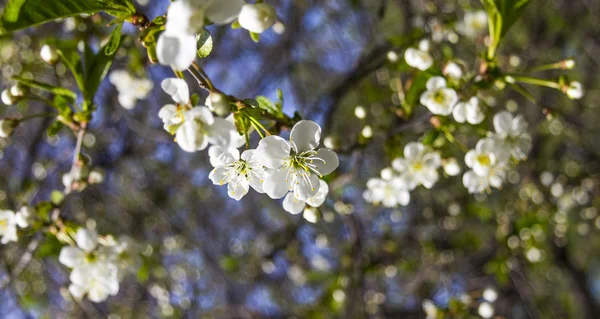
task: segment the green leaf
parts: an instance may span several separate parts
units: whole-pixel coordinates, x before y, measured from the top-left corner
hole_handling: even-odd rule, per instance
[[[199,58],[206,58],[212,52],[213,46],[213,41],[211,36],[209,32],[204,27],[201,32],[197,36],[197,48],[198,46],[197,54]]]
[[[255,43],[258,43],[260,40],[260,34],[252,32],[250,32],[250,35],[252,39]]]
[[[58,121],[54,121],[47,129],[47,134],[49,137],[54,136],[55,136],[64,128],[64,124]]]
[[[488,19],[489,33],[491,38],[491,42],[488,51],[488,59],[493,59],[500,42],[515,22],[519,19],[527,5],[530,3],[530,0],[481,0],[488,14]]]
[[[122,22],[116,26],[111,33],[109,40],[104,48],[104,53],[109,56],[114,54],[118,49],[120,45],[121,39],[121,35],[123,24]]]
[[[264,96],[258,96],[256,97],[256,101],[258,104],[260,109],[262,109],[275,116],[277,116],[281,115],[281,109],[274,103],[271,100]]]
[[[58,19],[83,14],[93,14],[102,11],[118,17],[128,17],[135,14],[136,10],[131,0],[9,0],[4,9],[0,17],[0,34],[35,26],[40,24]]]
[[[86,63],[84,76],[85,80],[85,90],[83,91],[86,104],[91,104],[98,88],[106,76],[115,57],[114,52],[111,54],[106,54],[106,47],[111,43],[107,43],[104,47],[99,50],[97,54],[92,57],[87,57],[85,63]],[[115,52],[118,48],[121,42],[119,39]]]
[[[76,93],[68,89],[36,81],[31,79],[27,79],[19,76],[14,76],[12,79],[24,85],[30,87],[35,88],[49,92],[55,95],[65,97],[70,103],[74,103],[77,97]]]
[[[85,83],[83,69],[83,65],[79,53],[75,50],[64,49],[58,48],[57,52],[62,61],[67,67],[71,72],[74,77],[77,84],[81,92],[84,92],[85,87]]]

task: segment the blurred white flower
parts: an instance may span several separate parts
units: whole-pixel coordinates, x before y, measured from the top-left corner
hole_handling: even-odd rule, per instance
[[[96,302],[101,302],[107,299],[109,295],[115,295],[119,292],[118,267],[111,260],[110,249],[98,246],[98,234],[93,230],[80,228],[75,235],[75,241],[78,247],[67,246],[63,247],[59,255],[59,262],[67,267],[72,269],[70,276],[71,284],[68,289],[74,297],[80,299],[86,294],[91,301]]]
[[[433,59],[431,55],[427,51],[423,51],[416,48],[408,48],[405,52],[404,56],[406,61],[409,66],[416,68],[422,71],[426,70],[433,65]]]
[[[137,100],[145,99],[153,88],[154,84],[151,80],[147,79],[134,78],[125,70],[113,70],[109,76],[109,80],[116,88],[119,94],[118,97],[119,102],[123,108],[130,110],[135,107]]]
[[[9,242],[18,242],[17,229],[17,222],[16,217],[14,212],[9,210],[0,210],[0,238],[1,236],[0,244],[6,244]]]
[[[486,31],[488,27],[488,20],[487,13],[481,9],[480,11],[476,11],[466,12],[463,18],[463,21],[459,22],[457,26],[457,31],[469,38],[474,38],[480,35]]]
[[[532,142],[531,137],[527,132],[528,124],[522,115],[519,115],[515,117],[509,112],[504,111],[494,115],[493,122],[496,134],[494,136],[496,143],[499,148],[496,152],[500,161],[505,161],[512,155],[517,160],[525,160],[532,147]]]
[[[404,149],[404,158],[396,158],[392,163],[393,168],[400,173],[398,180],[400,187],[411,191],[419,185],[422,185],[427,188],[432,188],[439,178],[437,170],[441,165],[441,158],[439,154],[422,144],[417,142],[411,142],[406,145]]]
[[[250,187],[260,193],[264,193],[262,184],[266,176],[266,172],[263,167],[258,161],[256,157],[256,150],[246,150],[241,155],[237,149],[233,148],[228,149],[217,146],[211,146],[209,150],[210,162],[216,167],[209,173],[209,179],[216,185],[221,185],[228,184],[228,195],[232,198],[239,201],[242,197],[246,195]]]
[[[367,190],[363,193],[363,197],[366,201],[377,205],[381,203],[384,207],[393,208],[399,205],[406,206],[410,201],[410,193],[398,179],[397,177],[390,180],[386,180],[379,178],[372,178],[367,183]]]
[[[277,18],[275,9],[272,5],[262,2],[264,3],[249,4],[245,4],[242,8],[239,14],[238,20],[241,27],[251,32],[260,34],[271,27],[275,23]]]
[[[454,108],[452,112],[453,117],[457,122],[462,123],[467,122],[474,125],[481,123],[485,118],[485,114],[482,109],[479,99],[476,97],[472,97],[469,101],[457,103]]]
[[[426,86],[427,90],[420,96],[420,103],[427,107],[433,114],[446,116],[451,114],[455,105],[458,101],[458,96],[455,90],[447,87],[447,82],[442,76],[434,76],[427,81]]]
[[[486,301],[491,302],[495,302],[497,299],[498,295],[496,291],[494,289],[490,288],[486,288],[483,292],[483,297]]]
[[[257,156],[260,163],[273,171],[268,174],[263,185],[263,189],[270,197],[275,199],[284,197],[291,190],[297,198],[305,201],[318,193],[320,186],[319,178],[329,174],[338,167],[339,161],[336,153],[326,148],[317,149],[321,134],[321,127],[313,121],[303,120],[295,124],[290,133],[289,143],[279,136],[267,136],[260,141],[257,150]]]
[[[220,116],[225,116],[231,113],[231,107],[228,99],[223,93],[215,92],[211,92],[207,97],[205,101],[205,105],[213,112]]]

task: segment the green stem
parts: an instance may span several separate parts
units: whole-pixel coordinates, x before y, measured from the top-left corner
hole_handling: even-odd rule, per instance
[[[535,78],[523,76],[511,75],[507,75],[505,78],[507,82],[513,84],[516,82],[531,84],[541,86],[552,88],[559,90],[561,89],[560,85],[557,83],[553,81]]]
[[[39,114],[34,114],[23,117],[18,120],[22,122],[35,118],[42,117],[53,117],[57,115],[56,113],[37,113]]]

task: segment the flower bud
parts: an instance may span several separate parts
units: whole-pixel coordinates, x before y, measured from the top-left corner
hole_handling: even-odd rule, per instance
[[[458,163],[456,159],[457,158],[448,158],[443,161],[443,166],[445,173],[449,176],[455,176],[459,174],[461,172],[461,168]]]
[[[239,22],[242,27],[247,30],[254,33],[261,33],[268,29],[275,23],[276,19],[276,13],[275,9],[272,5],[265,3],[258,3],[256,4],[247,4],[243,6],[240,12],[238,19]]]
[[[18,98],[19,98],[23,97],[25,93],[20,85],[13,85],[10,89],[10,93],[13,97]]]
[[[218,92],[211,92],[206,99],[205,103],[208,108],[219,116],[223,117],[227,115],[231,112],[231,107],[229,104],[228,98],[223,94]]]
[[[7,138],[11,136],[14,130],[14,129],[18,124],[18,120],[10,119],[1,119],[0,122],[0,137],[5,138]]]
[[[95,168],[89,173],[88,180],[88,182],[91,184],[98,184],[103,182],[104,180],[104,172],[99,169]]]
[[[574,81],[573,81],[567,86],[563,87],[563,90],[567,96],[571,99],[580,99],[583,97],[584,93],[583,88],[580,82]]]
[[[20,208],[20,209],[15,215],[15,221],[20,228],[26,228],[30,225],[35,214],[35,209],[31,207],[27,206],[24,206]]]
[[[446,76],[455,80],[459,80],[462,78],[463,74],[462,70],[458,64],[454,62],[449,62],[444,68],[442,73]]]
[[[2,102],[6,105],[13,105],[18,102],[18,98],[12,95],[10,91],[10,89],[4,89],[1,94],[1,98]]]
[[[560,62],[559,63],[559,64],[562,69],[566,69],[569,70],[574,68],[576,64],[575,60],[573,59],[567,59]]]
[[[46,44],[41,48],[40,55],[43,61],[44,61],[49,64],[55,64],[58,60],[59,57],[55,48],[50,46]]]

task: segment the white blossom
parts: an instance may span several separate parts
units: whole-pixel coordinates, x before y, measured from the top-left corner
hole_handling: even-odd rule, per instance
[[[485,32],[488,26],[488,18],[486,12],[482,10],[478,11],[466,12],[463,18],[463,21],[459,22],[457,26],[457,30],[464,35],[469,38],[474,38]]]
[[[264,3],[250,4],[245,4],[242,8],[239,14],[238,20],[241,27],[251,32],[260,34],[271,27],[275,22],[277,17],[275,9],[272,5],[262,2]]]
[[[485,114],[482,109],[479,99],[477,97],[473,97],[465,102],[460,102],[456,104],[452,113],[453,117],[457,122],[462,123],[467,122],[474,125],[481,123],[485,118]]]
[[[409,66],[416,68],[422,71],[424,71],[431,67],[433,63],[433,59],[429,52],[425,51],[415,48],[408,48],[405,52],[404,56],[406,61]]]
[[[303,120],[295,124],[290,133],[290,139],[289,143],[279,136],[267,136],[260,141],[257,150],[257,158],[262,165],[273,170],[266,178],[262,189],[272,198],[282,198],[291,190],[299,200],[305,200],[316,195],[320,187],[319,178],[332,172],[340,165],[336,153],[326,148],[317,149],[321,134],[321,127],[313,121]]]
[[[10,210],[0,210],[0,238],[1,236],[0,244],[6,244],[9,242],[18,242],[17,229],[17,222],[16,217],[14,212]]]
[[[256,150],[246,150],[241,155],[237,149],[233,148],[225,149],[219,146],[212,146],[209,150],[210,162],[216,167],[209,173],[209,179],[216,185],[221,185],[228,184],[228,195],[232,198],[239,201],[244,196],[248,193],[249,187],[251,187],[259,193],[263,193],[263,183],[266,176],[266,172],[263,167],[258,161],[256,157]]]
[[[441,165],[441,158],[439,154],[422,144],[417,142],[411,142],[406,145],[404,149],[404,158],[397,158],[392,162],[392,166],[396,171],[400,172],[399,180],[400,186],[408,190],[414,190],[418,185],[422,185],[427,188],[432,188],[439,178],[438,169]]]
[[[447,82],[442,76],[434,76],[427,81],[426,86],[427,90],[420,96],[420,102],[430,110],[433,114],[440,115],[447,115],[451,114],[455,105],[458,101],[458,96],[455,90],[447,87]]]
[[[483,318],[492,318],[492,317],[494,314],[494,308],[490,303],[486,302],[483,302],[479,305],[478,310],[478,314]]]
[[[463,183],[470,193],[480,193],[489,190],[490,187],[500,188],[505,178],[505,163],[502,159],[507,157],[502,155],[505,151],[498,145],[498,141],[493,138],[484,138],[478,142],[475,149],[468,152],[465,156],[465,162],[468,167],[472,169],[466,172],[463,176]]]
[[[63,247],[59,255],[59,262],[67,267],[72,269],[70,276],[71,284],[68,289],[74,297],[80,299],[86,294],[91,301],[96,302],[101,302],[107,299],[109,295],[115,295],[119,292],[118,267],[111,260],[111,250],[106,247],[100,247],[98,244],[98,234],[93,230],[80,228],[75,235],[75,241],[78,247],[67,246]]]
[[[7,88],[2,91],[1,96],[2,103],[9,106],[14,105],[19,100],[10,93],[10,89]]]
[[[527,133],[528,124],[523,116],[519,115],[515,117],[509,112],[504,111],[494,115],[493,122],[496,134],[494,136],[497,141],[497,145],[501,148],[498,152],[501,161],[507,160],[512,155],[517,160],[525,160],[532,147],[532,142],[530,134]]]
[[[153,88],[154,84],[151,80],[132,77],[126,70],[115,70],[110,73],[109,80],[116,87],[119,94],[118,97],[118,101],[123,108],[130,110],[134,108],[137,100],[145,99]]]

